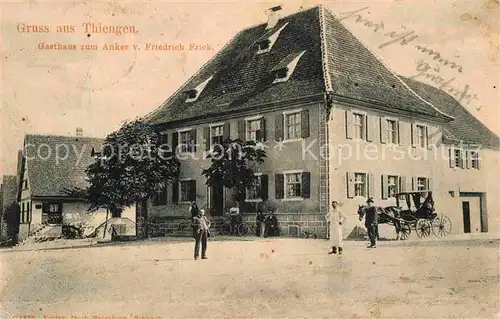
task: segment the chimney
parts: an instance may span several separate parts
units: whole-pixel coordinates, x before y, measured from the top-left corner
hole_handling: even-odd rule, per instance
[[[279,5],[268,9],[267,13],[268,17],[268,22],[266,28],[266,29],[270,29],[274,27],[276,25],[280,18],[278,11],[279,11],[283,8]]]
[[[76,129],[76,137],[81,137],[83,136],[83,132],[82,128],[78,127]]]

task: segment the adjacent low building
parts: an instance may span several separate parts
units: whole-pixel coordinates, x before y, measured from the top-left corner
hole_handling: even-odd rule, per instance
[[[106,218],[111,216],[106,209],[100,209],[94,212],[88,212],[89,205],[72,192],[76,189],[85,189],[88,184],[86,177],[86,168],[96,160],[93,154],[101,150],[104,139],[76,136],[65,136],[26,134],[24,141],[24,146],[19,158],[18,189],[18,198],[20,210],[20,219],[19,236],[21,240],[25,239],[30,236],[49,237],[57,237],[62,236],[63,226],[72,226],[83,230],[83,235],[87,236],[97,232],[101,235],[104,233],[103,228],[111,223],[106,223]],[[135,212],[124,213],[125,220],[130,220],[128,227],[135,235]]]

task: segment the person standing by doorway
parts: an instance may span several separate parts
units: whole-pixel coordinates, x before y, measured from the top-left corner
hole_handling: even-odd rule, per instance
[[[371,197],[367,199],[367,204],[365,216],[365,226],[367,230],[370,241],[370,246],[369,244],[368,248],[376,248],[376,242],[378,235],[378,217],[377,208],[373,205],[374,201]]]
[[[207,249],[207,240],[209,236],[209,231],[211,223],[205,215],[205,210],[201,209],[196,217],[194,217],[195,231],[195,242],[194,255],[194,259],[197,260],[199,256],[200,245],[201,243],[201,253],[202,259],[208,259],[206,255]]]
[[[329,239],[332,249],[328,254],[336,254],[337,252],[342,255],[343,249],[343,239],[342,224],[347,220],[347,216],[338,208],[338,202],[333,200],[331,204],[331,208],[325,216],[330,235]]]

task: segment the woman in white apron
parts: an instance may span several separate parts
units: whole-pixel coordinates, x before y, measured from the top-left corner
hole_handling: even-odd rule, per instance
[[[338,202],[333,200],[332,205],[329,211],[325,216],[329,229],[330,238],[329,238],[332,249],[328,254],[336,254],[337,250],[342,255],[343,247],[343,238],[342,225],[348,217],[338,208]]]

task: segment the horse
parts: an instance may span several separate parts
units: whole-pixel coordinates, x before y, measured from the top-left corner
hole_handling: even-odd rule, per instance
[[[378,206],[374,206],[378,217],[378,224],[392,224],[395,228],[397,236],[396,240],[400,239],[401,224],[400,219],[399,209],[395,206],[391,206],[384,208]],[[363,205],[359,205],[357,213],[360,221],[364,218],[366,211],[369,206]],[[378,237],[378,229],[377,231],[377,239]]]

